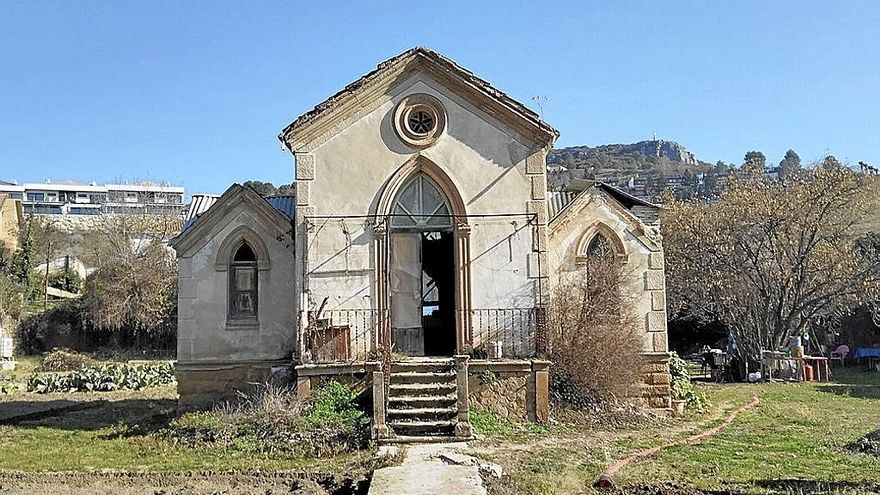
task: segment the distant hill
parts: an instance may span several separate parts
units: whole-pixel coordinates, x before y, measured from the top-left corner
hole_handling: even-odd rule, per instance
[[[549,187],[553,190],[563,189],[572,179],[591,178],[617,185],[627,184],[631,179],[647,186],[646,194],[653,195],[651,183],[665,184],[667,178],[678,178],[686,180],[711,169],[713,164],[701,161],[691,152],[676,142],[661,140],[652,140],[629,144],[610,144],[593,147],[585,146],[577,146],[552,150],[547,157]]]

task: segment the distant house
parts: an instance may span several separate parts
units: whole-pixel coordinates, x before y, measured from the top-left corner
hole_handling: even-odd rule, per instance
[[[16,199],[21,200],[24,212],[42,215],[96,215],[104,213],[132,213],[143,214],[180,215],[184,213],[184,197],[185,191],[183,187],[145,182],[133,184],[112,184],[82,183],[74,181],[57,182],[47,181],[43,183],[27,183],[20,185],[13,183],[0,183],[0,193],[5,193]]]

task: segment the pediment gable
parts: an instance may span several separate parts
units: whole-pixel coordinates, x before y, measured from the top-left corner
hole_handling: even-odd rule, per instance
[[[337,128],[338,123],[368,107],[372,101],[378,100],[397,84],[415,73],[420,72],[428,75],[459,96],[505,124],[526,138],[545,148],[550,148],[560,133],[542,120],[540,116],[487,82],[443,55],[423,47],[417,47],[408,50],[378,65],[375,70],[363,76],[298,118],[282,130],[278,138],[290,152],[306,152],[311,150],[315,142],[322,141]]]
[[[197,217],[195,221],[170,241],[170,245],[176,250],[179,256],[185,256],[197,250],[209,240],[216,230],[221,228],[228,219],[244,209],[263,225],[281,235],[291,231],[292,227],[291,219],[275,206],[252,189],[238,184],[233,184],[205,212]]]

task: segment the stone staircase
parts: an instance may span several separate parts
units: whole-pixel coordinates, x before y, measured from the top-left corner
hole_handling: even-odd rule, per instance
[[[457,385],[454,359],[428,359],[424,358],[392,363],[388,399],[386,423],[394,433],[393,442],[422,442],[460,440],[456,435],[457,411]]]

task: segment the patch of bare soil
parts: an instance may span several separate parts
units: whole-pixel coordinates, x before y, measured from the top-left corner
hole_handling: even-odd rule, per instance
[[[637,485],[607,492],[616,495],[737,495],[742,492],[728,490],[706,490],[697,488],[685,484],[667,483],[652,485]]]
[[[862,454],[880,458],[880,430],[875,430],[859,439],[844,446],[845,450],[851,453]]]
[[[287,494],[310,495],[367,495],[371,476],[364,474],[340,476],[326,475],[302,475],[295,473],[222,473],[200,472],[194,473],[52,473],[43,474],[0,473],[0,493],[7,495],[27,494],[64,495],[87,495],[100,494],[139,495],[147,494],[158,495],[264,495]]]

